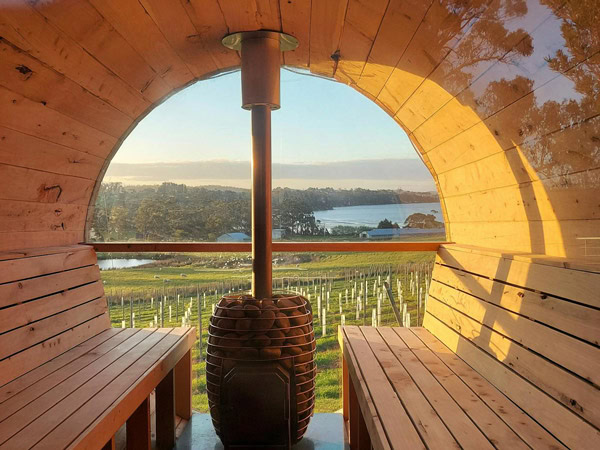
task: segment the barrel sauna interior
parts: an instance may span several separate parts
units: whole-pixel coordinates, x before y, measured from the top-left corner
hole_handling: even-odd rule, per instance
[[[215,428],[226,447],[238,445],[266,445],[287,448],[299,441],[305,433],[314,409],[316,368],[315,357],[316,344],[310,303],[302,296],[290,294],[278,294],[269,299],[258,300],[249,295],[227,295],[220,300],[216,307],[210,323],[207,353],[207,388],[210,411]]]
[[[72,0],[36,1],[0,1],[0,249],[3,261],[32,248],[51,250],[88,241],[97,195],[108,166],[127,136],[150,111],[170,96],[193,83],[240,67],[240,54],[224,49],[220,40],[229,33],[252,30],[276,30],[296,36],[300,47],[282,55],[283,64],[343,83],[372,100],[403,128],[431,173],[438,192],[449,242],[515,256],[483,267],[490,281],[518,277],[518,284],[541,294],[559,277],[541,278],[517,262],[525,260],[562,269],[575,266],[597,273],[600,254],[600,151],[599,81],[600,13],[597,0],[564,1],[556,0],[405,0],[251,1],[217,0]],[[170,244],[150,244],[137,250],[172,251]],[[179,243],[175,251],[200,251],[201,247]],[[0,327],[2,335],[16,327],[9,318]],[[131,251],[130,243],[112,246],[112,251]],[[567,287],[576,293],[587,286],[578,281]],[[3,367],[14,370],[14,361],[3,359]],[[22,303],[27,315],[33,304]],[[321,97],[324,106],[333,99]],[[446,265],[457,265],[453,257]]]

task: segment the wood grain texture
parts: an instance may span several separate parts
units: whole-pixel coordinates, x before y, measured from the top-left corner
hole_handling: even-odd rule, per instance
[[[356,361],[353,365],[355,371],[360,371],[365,383],[363,389],[367,390],[362,394],[370,397],[377,412],[377,416],[385,431],[385,435],[378,438],[389,442],[390,447],[424,448],[423,443],[412,423],[407,413],[389,382],[385,373],[370,349],[369,344],[358,327],[344,327],[345,340],[344,349],[345,353],[353,352]],[[352,370],[350,374],[356,389],[360,389],[358,380],[353,376]],[[368,409],[361,405],[363,416],[367,414]],[[372,440],[374,439],[373,428],[368,428]]]
[[[0,125],[7,128],[29,135],[103,158],[107,156],[112,146],[116,144],[117,139],[109,135],[65,115],[38,102],[33,101],[0,85]]]
[[[85,213],[86,208],[82,205],[77,205],[60,203],[56,204],[40,203],[21,201],[5,200],[0,203],[0,225],[1,233],[30,232],[44,232],[79,231],[83,232],[85,225]],[[31,245],[30,242],[24,245]],[[32,220],[35,216],[36,220]]]
[[[96,387],[99,391],[114,378],[125,370],[165,336],[151,331],[144,330],[137,333],[95,361],[66,379],[0,423],[0,435],[7,446],[15,445],[21,448],[30,448],[53,428],[65,419],[65,415],[84,404],[94,393],[79,388],[86,385]],[[108,436],[101,441],[109,440]],[[47,414],[50,410],[54,414]]]
[[[600,359],[597,343],[600,335],[597,324],[596,285],[600,280],[600,275],[566,259],[499,253],[492,250],[456,245],[443,245],[438,252],[426,307],[424,327],[474,369],[567,446],[581,446],[585,440],[595,441],[599,438],[600,412],[600,395],[594,365]]]
[[[468,316],[477,322],[519,343],[525,347],[546,357],[561,366],[598,385],[598,380],[594,374],[597,369],[595,365],[597,360],[600,365],[600,355],[597,347],[581,341],[549,327],[540,324],[536,321],[524,316],[508,311],[493,304],[437,282],[433,281],[431,285],[430,294],[452,308]],[[491,347],[502,348],[501,346],[492,345]]]
[[[0,310],[0,330],[7,330],[15,329],[78,306],[86,302],[103,297],[104,293],[102,281],[98,280],[88,284],[47,296],[42,299],[33,301],[26,304],[20,304]]]
[[[349,393],[349,412],[350,440],[354,439],[355,443],[358,439],[358,420],[357,413],[363,415],[368,432],[371,437],[371,441],[376,448],[387,449],[393,448],[385,437],[383,425],[378,415],[372,398],[366,386],[365,379],[358,367],[358,360],[351,348],[350,350],[346,344],[347,338],[343,327],[338,327],[338,341],[340,344],[344,360],[348,369],[349,384],[350,388]]]
[[[340,60],[337,67],[336,79],[347,84],[357,83],[359,79],[380,27],[384,14],[388,7],[390,0],[367,1],[363,0],[349,0],[343,29],[339,47],[340,51]]]
[[[338,63],[334,59],[339,58],[340,50],[339,46],[348,4],[348,0],[331,0],[327,1],[315,1],[312,3],[310,24],[310,71],[328,77],[333,77],[336,71]]]
[[[498,389],[476,372],[477,366],[470,367],[433,335],[423,328],[355,327],[345,327],[339,331],[344,353],[344,360],[354,387],[349,393],[350,435],[356,441],[361,439],[352,425],[356,428],[356,420],[352,420],[353,410],[352,399],[361,406],[370,436],[374,440],[374,448],[383,448],[386,444],[396,448],[404,448],[399,440],[393,438],[385,424],[383,414],[388,406],[399,400],[415,425],[420,438],[428,448],[557,448],[566,448],[505,396],[502,388]],[[378,430],[369,425],[369,411],[374,408],[377,412],[377,421],[381,421],[382,431],[386,433],[382,440]],[[383,383],[392,386],[396,395],[377,398],[371,395],[374,389],[380,390]],[[381,369],[386,376],[377,383],[364,373],[371,374]],[[582,421],[567,419],[581,430],[588,430]],[[361,378],[352,375],[358,368]],[[364,395],[370,398],[372,403],[365,403]],[[430,320],[433,325],[436,319],[430,314]],[[358,343],[359,350],[353,352]],[[577,439],[574,432],[571,437]]]
[[[71,328],[65,332],[59,335],[46,340],[30,348],[25,352],[18,353],[10,358],[0,361],[0,386],[1,386],[39,366],[42,361],[48,361],[107,329],[110,325],[107,315],[103,315],[77,326]]]
[[[15,166],[26,167],[62,175],[68,175],[95,181],[105,161],[100,157],[56,144],[7,128],[0,126],[0,164]]]
[[[124,342],[139,331],[139,329],[118,329],[120,332],[104,332],[77,346],[67,352],[30,372],[25,375],[28,379],[28,383],[24,384],[21,377],[6,385],[7,389],[18,390],[8,399],[2,403],[2,411],[0,415],[0,421],[3,421],[14,414],[27,405],[80,371]],[[36,377],[31,377],[34,372]],[[62,365],[58,364],[59,359]]]
[[[596,345],[600,344],[600,312],[595,309],[563,300],[559,298],[517,287],[442,265],[435,267],[435,280],[458,291],[461,291],[518,314],[585,340]]]
[[[140,2],[128,0],[88,0],[119,33],[169,85],[173,89],[177,89],[193,80],[194,76],[185,63],[172,47]]]
[[[170,332],[160,344],[155,346],[127,370],[123,375],[116,379],[101,392],[94,396],[91,402],[86,403],[85,408],[78,417],[72,416],[58,428],[53,431],[54,436],[60,436],[61,440],[66,441],[75,436],[79,430],[74,428],[72,424],[85,422],[87,414],[97,418],[72,441],[72,445],[82,447],[91,446],[97,441],[99,436],[109,434],[118,428],[117,424],[122,423],[132,412],[135,405],[148,396],[165,376],[194,344],[196,337],[195,328],[175,328],[162,330],[163,333]],[[47,439],[51,444],[53,436],[49,435]],[[80,421],[83,415],[85,421]]]
[[[5,23],[10,25],[16,34],[27,43],[27,48],[21,48],[54,69],[75,81],[80,85],[125,113],[130,117],[134,118],[143,112],[150,104],[137,92],[83,49],[79,44],[53,25],[49,24],[47,20],[24,0],[17,0],[13,8],[4,8],[2,17]],[[11,41],[11,34],[6,38]]]
[[[225,21],[224,15],[220,7],[218,0],[180,0],[185,9],[197,32],[194,39],[199,39],[202,43],[203,47],[210,53],[215,65],[219,69],[225,69],[238,66],[241,62],[238,53],[232,51],[221,44],[222,38],[229,33],[229,29]]]
[[[383,17],[380,28],[376,36],[359,81],[357,85],[374,99],[378,96],[418,29],[432,2],[419,0],[391,0]]]
[[[53,25],[91,54],[120,79],[142,96],[146,100],[151,103],[158,101],[170,91],[170,87],[146,62],[141,56],[88,1],[68,0],[61,2],[41,1],[33,4],[33,8],[37,11]]]
[[[54,70],[8,41],[4,38],[0,38],[0,84],[34,102],[42,103],[49,108],[57,111],[71,118],[104,132],[113,137],[117,138],[126,131],[132,119],[113,106],[104,101],[61,73]]]
[[[397,336],[391,337],[388,331],[394,332],[390,329],[380,330],[364,327],[362,331],[380,365],[385,368],[385,373],[398,396],[401,400],[416,427],[423,442],[430,448],[459,448],[459,444],[448,430],[427,399],[426,395],[411,376],[395,353],[395,348],[398,344]]]
[[[26,374],[5,385],[0,388],[0,404],[4,404],[6,401],[22,391],[67,365],[89,351],[122,332],[124,329],[117,329],[109,328],[67,351],[43,365],[37,367]]]
[[[477,395],[479,399],[483,402],[525,442],[534,449],[538,446],[544,448],[565,448],[556,439],[511,401],[491,383],[475,371],[425,328],[414,327],[409,330],[414,334],[454,373]]]
[[[600,423],[600,418],[598,404],[600,393],[597,388],[574,376],[560,367],[538,356],[529,349],[522,347],[505,336],[490,328],[481,326],[479,322],[457,311],[451,309],[432,295],[428,300],[428,312],[443,321],[446,325],[454,330],[499,361],[509,367],[529,381],[535,386],[554,398],[564,406],[595,424]],[[513,336],[515,341],[528,341],[520,337],[525,335],[526,329],[522,334]],[[448,293],[445,298],[450,298]]]
[[[137,329],[108,330],[67,352],[43,366],[38,367],[0,390],[2,409],[0,413],[0,444],[9,448],[65,448],[71,445],[77,448],[87,448],[96,447],[98,442],[107,442],[127,419],[140,410],[139,405],[148,399],[151,392],[190,350],[195,340],[195,330],[191,328],[141,330]],[[138,421],[149,439],[144,448],[150,446],[149,407]],[[143,441],[137,435],[130,439],[129,448],[136,448]]]
[[[600,443],[600,433],[593,427],[540,390],[508,368],[500,365],[497,360],[451,329],[431,314],[425,314],[424,327],[474,369],[481,374],[497,388],[546,429],[551,430],[553,435],[568,447],[573,448],[580,448],[593,447]]]
[[[18,328],[3,334],[0,338],[1,349],[0,352],[0,359],[4,359],[23,351],[40,343],[52,337],[60,334],[71,329],[76,326],[98,317],[103,316],[107,311],[107,305],[106,298],[102,297],[58,314],[40,320],[33,324]]]
[[[0,307],[5,307],[22,303],[30,300],[65,291],[71,288],[91,283],[100,280],[100,273],[97,265],[93,265],[66,271],[58,271],[49,275],[7,283],[0,285]]]
[[[64,246],[84,241],[84,231],[62,231],[57,229],[50,231],[12,232],[0,235],[0,252],[10,252],[17,248],[21,248],[33,246],[39,247],[44,245],[57,246]]]
[[[277,31],[281,31],[281,17],[279,4],[279,0],[239,0],[235,2],[224,0],[218,0],[220,7],[223,12],[230,33],[263,29]]]
[[[175,390],[175,412],[177,416],[185,420],[190,420],[192,415],[192,358],[191,351],[188,351],[181,359],[174,368]]]
[[[213,72],[218,68],[204,44],[202,37],[197,31],[181,3],[176,1],[162,0],[142,0],[141,3],[163,34],[171,46],[194,75],[198,78],[205,74]]]
[[[600,290],[600,275],[573,269],[566,269],[552,265],[537,263],[532,264],[518,259],[514,259],[499,252],[495,253],[478,251],[473,249],[466,249],[459,246],[442,245],[438,253],[439,263],[462,270],[468,267],[476,268],[476,273],[492,279],[497,279],[518,286],[522,286],[555,296],[571,300],[594,307],[600,306],[600,300],[597,295]],[[569,259],[563,258],[563,264],[568,265]]]
[[[310,39],[310,32],[311,0],[298,0],[294,1],[280,0],[280,7],[282,27],[282,31],[296,37],[299,43],[297,48],[291,51],[286,52],[283,54],[285,65],[304,67],[309,67]]]
[[[456,441],[451,447],[468,449],[493,449],[492,443],[487,438],[464,413],[460,407],[450,396],[447,392],[435,379],[428,369],[424,366],[401,338],[391,328],[381,329],[381,335],[399,362],[404,367],[433,408],[436,414],[451,433]],[[367,332],[363,331],[367,337]]]
[[[54,255],[65,253],[69,256],[78,252],[83,252],[93,250],[93,247],[89,245],[79,245],[74,245],[38,247],[30,248],[22,248],[22,249],[0,252],[0,261],[10,261],[34,257]],[[95,253],[93,255],[95,258]]]
[[[479,428],[496,448],[516,449],[521,448],[529,448],[521,438],[490,408],[465,384],[463,380],[454,373],[433,354],[413,332],[413,328],[396,328],[392,331],[397,334],[418,359],[429,371],[460,407],[474,424]],[[381,329],[381,335],[385,331],[390,334],[387,330]]]

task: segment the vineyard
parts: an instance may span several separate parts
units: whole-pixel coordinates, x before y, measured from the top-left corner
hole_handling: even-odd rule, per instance
[[[273,282],[273,292],[292,292],[304,295],[312,305],[315,334],[317,338],[317,365],[316,412],[328,412],[341,408],[340,376],[340,351],[337,342],[337,327],[341,324],[384,326],[415,326],[420,325],[425,307],[433,262],[433,254],[399,255],[379,254],[332,254],[312,259],[308,262],[278,267]],[[165,261],[138,268],[103,271],[112,327],[156,327],[197,326],[198,338],[194,353],[193,409],[206,412],[208,408],[205,375],[205,355],[209,321],[215,305],[223,294],[246,292],[250,289],[250,270],[238,256],[220,256],[228,261],[218,264],[219,268],[207,267],[209,261]],[[224,268],[237,265],[230,261],[238,261],[237,268]],[[369,265],[360,266],[361,261]]]

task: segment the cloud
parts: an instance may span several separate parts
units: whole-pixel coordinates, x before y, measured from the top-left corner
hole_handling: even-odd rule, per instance
[[[348,188],[353,187],[378,188],[399,188],[422,191],[435,190],[432,178],[424,164],[418,159],[367,159],[361,160],[303,163],[273,163],[273,186],[285,186],[297,188],[320,187]],[[139,164],[115,163],[110,165],[104,181],[118,181],[128,184],[157,184],[168,181],[193,185],[224,185],[242,187],[249,187],[251,170],[249,161],[222,160],[184,162],[142,163]]]

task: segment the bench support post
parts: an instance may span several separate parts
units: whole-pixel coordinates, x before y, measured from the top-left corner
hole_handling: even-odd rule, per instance
[[[371,442],[367,427],[360,407],[354,386],[350,377],[348,377],[348,400],[350,447],[353,450],[371,450]]]
[[[102,448],[102,450],[115,450],[116,446],[115,437],[113,436]]]
[[[126,424],[126,440],[127,450],[150,450],[151,446],[151,432],[150,409],[150,400],[148,396],[140,405],[127,421]]]
[[[349,440],[349,432],[348,428],[349,420],[349,383],[350,383],[347,363],[345,358],[342,356],[342,382],[343,414],[343,418],[346,434]],[[343,349],[342,352],[343,355]]]
[[[156,444],[158,449],[163,450],[169,450],[173,448],[175,444],[175,407],[174,370],[171,370],[158,385],[156,388]]]
[[[191,349],[184,355],[174,368],[175,384],[175,414],[185,420],[190,420],[192,413],[191,393],[192,381]]]

